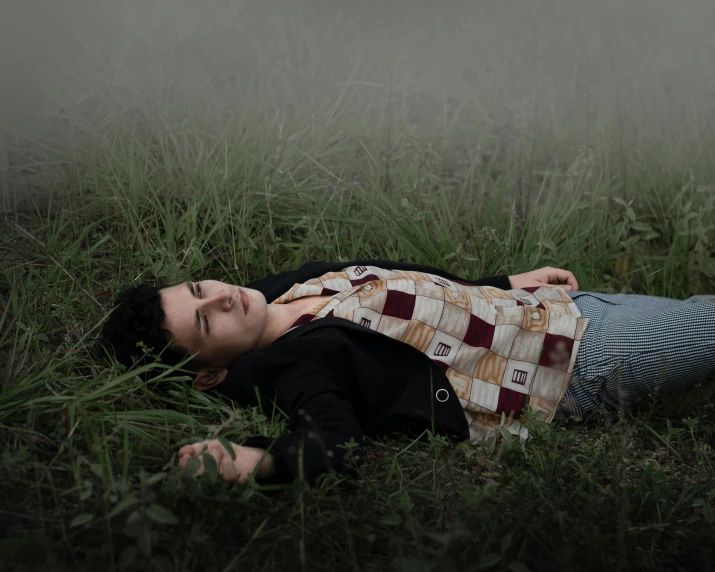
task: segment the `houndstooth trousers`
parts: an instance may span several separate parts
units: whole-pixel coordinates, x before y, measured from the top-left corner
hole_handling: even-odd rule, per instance
[[[571,296],[581,312],[589,321],[576,358],[571,381],[556,413],[556,418],[578,415],[583,416],[598,410],[613,414],[648,398],[657,392],[669,392],[685,388],[703,380],[715,380],[715,295],[696,296],[683,301],[661,297],[625,294],[605,294],[586,292],[572,292]]]

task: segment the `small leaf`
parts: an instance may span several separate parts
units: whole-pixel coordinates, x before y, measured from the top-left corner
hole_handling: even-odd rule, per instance
[[[152,503],[146,510],[146,515],[155,522],[161,524],[176,524],[180,521],[172,512],[158,504]]]
[[[153,485],[157,483],[163,479],[166,475],[168,473],[164,472],[160,472],[155,474],[150,477],[146,481],[148,485]]]
[[[123,499],[116,504],[113,508],[108,515],[108,518],[111,518],[119,514],[128,508],[132,506],[138,502],[137,497],[133,495],[129,495]]]
[[[502,553],[506,552],[511,544],[512,540],[512,536],[511,534],[507,534],[502,538],[501,545],[501,549]]]
[[[105,242],[110,239],[110,235],[106,235],[102,238],[92,246],[89,248],[89,252],[93,252],[97,249]]]
[[[635,213],[631,207],[627,207],[626,210],[627,217],[632,221],[636,221],[636,217]]]
[[[443,261],[445,261],[455,257],[457,253],[453,252],[448,254],[444,257],[443,256]]]
[[[627,273],[628,269],[628,256],[619,256],[616,260],[615,268],[617,276],[621,278]]]
[[[402,523],[402,519],[400,515],[395,513],[393,513],[382,517],[380,520],[380,524],[391,526],[397,526]]]
[[[234,462],[236,458],[236,454],[234,449],[230,441],[224,437],[219,437],[218,440],[221,445],[225,448],[231,458]]]
[[[104,474],[103,470],[102,465],[101,465],[97,463],[92,463],[89,465],[92,472],[98,477],[103,478]]]
[[[613,197],[612,200],[617,203],[625,207],[629,206],[627,204],[622,198],[618,197]]]
[[[651,231],[653,230],[651,225],[647,223],[643,222],[635,221],[631,224],[631,228],[637,231]]]
[[[513,572],[530,572],[529,568],[524,564],[522,562],[516,561],[511,561],[509,564],[509,569]]]
[[[406,208],[406,209],[410,209],[411,208],[411,204],[409,200],[406,198],[402,198],[401,201],[402,206]]]
[[[189,475],[193,477],[200,470],[201,466],[201,460],[195,456],[190,458],[185,465],[185,469]]]
[[[694,507],[699,507],[704,505],[705,504],[705,500],[702,498],[697,498],[693,500],[692,505]]]
[[[128,516],[125,524],[130,527],[137,525],[142,521],[143,517],[139,510],[133,510]]]
[[[85,481],[84,486],[84,490],[80,493],[79,498],[82,501],[86,500],[91,496],[93,488],[93,485],[91,481]]]
[[[554,252],[557,250],[556,244],[551,239],[547,238],[543,238],[540,242],[540,244],[544,246],[546,248]]]
[[[219,474],[218,469],[218,465],[216,460],[211,454],[207,453],[201,454],[201,459],[203,463],[205,471],[205,475],[208,477],[211,482],[215,482],[218,478]]]
[[[708,504],[707,503],[703,505],[703,514],[705,518],[708,523],[713,523],[715,520],[715,515],[714,515],[712,507]]]
[[[71,528],[75,528],[86,524],[93,520],[94,515],[90,513],[81,513],[74,518],[71,522],[70,525]]]
[[[646,232],[643,237],[645,241],[654,239],[658,238],[662,235],[658,232],[654,231],[649,231],[651,232]]]

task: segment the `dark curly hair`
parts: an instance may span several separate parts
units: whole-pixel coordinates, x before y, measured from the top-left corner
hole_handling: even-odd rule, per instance
[[[187,358],[187,351],[173,344],[167,347],[171,340],[171,333],[164,328],[165,314],[161,306],[160,289],[155,286],[143,284],[124,290],[113,302],[113,311],[105,323],[100,340],[101,345],[114,354],[117,360],[127,367],[154,362],[154,357],[147,354],[146,350],[150,350],[151,354],[160,355],[161,363],[172,366]],[[186,363],[182,368],[195,372],[200,368],[200,362],[195,359]]]

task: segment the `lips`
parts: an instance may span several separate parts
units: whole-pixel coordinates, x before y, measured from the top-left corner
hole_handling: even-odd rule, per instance
[[[240,290],[240,294],[242,306],[244,311],[244,314],[247,314],[249,306],[249,303],[247,295],[244,290]]]

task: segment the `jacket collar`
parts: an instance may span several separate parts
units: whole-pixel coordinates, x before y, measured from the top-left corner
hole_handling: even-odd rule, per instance
[[[370,329],[345,319],[336,317],[324,317],[298,326],[290,330],[277,339],[273,343],[297,338],[303,336],[320,328],[329,327],[338,327],[352,331],[371,334],[386,337],[385,334]]]

